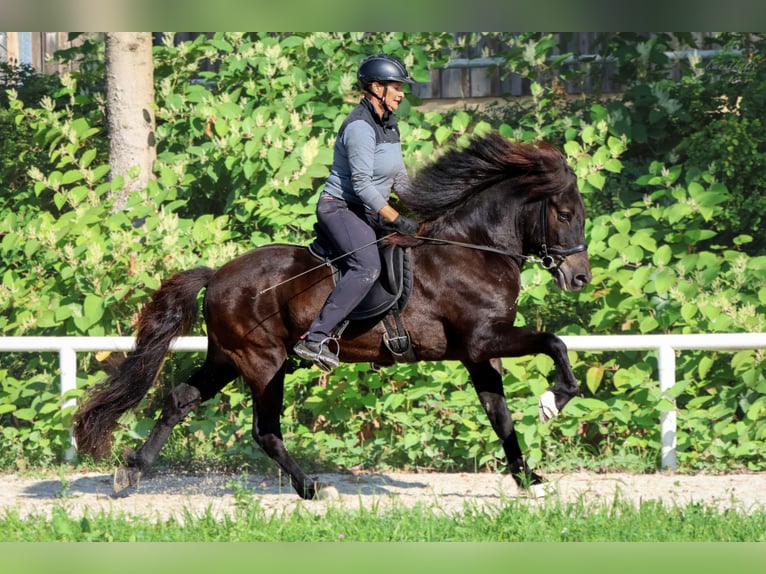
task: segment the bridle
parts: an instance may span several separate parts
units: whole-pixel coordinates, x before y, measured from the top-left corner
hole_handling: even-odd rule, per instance
[[[556,256],[561,258],[555,267],[560,266],[567,256],[584,251],[588,248],[585,244],[579,244],[571,248],[567,249],[548,248],[547,243],[548,221],[548,199],[542,200],[540,222],[542,241],[540,247],[540,252],[541,258],[540,262],[543,268],[547,270],[553,269],[555,261],[552,256]]]
[[[415,238],[429,242],[452,245],[487,252],[499,254],[540,264],[545,269],[551,271],[561,266],[567,256],[587,250],[586,244],[580,244],[568,249],[549,248],[547,244],[548,222],[548,199],[541,201],[540,224],[542,239],[539,249],[539,257],[517,253],[493,247],[437,238],[416,235]]]

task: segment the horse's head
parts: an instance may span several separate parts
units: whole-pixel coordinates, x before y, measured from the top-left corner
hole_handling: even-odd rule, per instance
[[[577,184],[577,177],[560,150],[544,142],[533,144],[513,142],[496,132],[472,139],[467,147],[450,149],[433,162],[421,169],[409,188],[399,191],[399,199],[421,219],[421,234],[451,237],[478,249],[488,245],[508,255],[540,257],[560,288],[569,291],[581,290],[592,278],[584,237],[585,209]]]
[[[584,235],[585,215],[585,207],[575,182],[563,191],[540,202],[540,219],[537,228],[537,250],[542,260],[543,266],[551,272],[558,287],[567,291],[575,291],[580,290],[591,281],[592,277]]]

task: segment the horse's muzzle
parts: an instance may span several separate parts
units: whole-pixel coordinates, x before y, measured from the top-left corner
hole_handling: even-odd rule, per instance
[[[578,291],[583,289],[592,279],[592,274],[586,250],[569,255],[560,264],[551,270],[551,272],[558,287],[566,291]]]

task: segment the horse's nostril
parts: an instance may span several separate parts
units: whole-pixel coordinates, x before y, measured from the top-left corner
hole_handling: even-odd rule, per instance
[[[589,283],[592,277],[588,274],[577,274],[575,277],[575,283],[579,286],[583,286]]]

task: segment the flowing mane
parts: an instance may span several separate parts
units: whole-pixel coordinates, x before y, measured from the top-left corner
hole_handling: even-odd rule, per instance
[[[493,132],[488,135],[473,138],[466,148],[451,148],[432,163],[422,168],[412,180],[410,189],[399,193],[400,201],[422,221],[431,221],[448,216],[468,199],[500,182],[510,180],[510,189],[534,187],[539,194],[554,194],[577,182],[574,173],[561,152],[546,142],[531,144],[513,142],[498,133]]]

